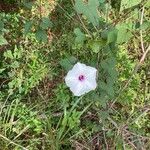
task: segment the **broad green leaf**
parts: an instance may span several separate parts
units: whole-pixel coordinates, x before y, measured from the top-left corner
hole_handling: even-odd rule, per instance
[[[101,33],[101,37],[106,40],[107,38],[107,44],[111,43],[116,42],[117,38],[118,30],[114,28],[110,28],[110,29],[105,30]]]
[[[121,44],[129,41],[130,39],[131,37],[132,39],[133,35],[131,32],[132,28],[132,24],[128,23],[129,24],[125,23],[121,23],[123,24],[118,24],[116,27],[118,31],[117,42],[119,44]]]
[[[33,22],[31,21],[29,21],[25,23],[24,28],[24,34],[26,35],[31,31],[32,25]]]
[[[8,44],[7,40],[2,36],[4,35],[0,35],[0,46],[5,45],[7,45]]]
[[[100,82],[100,86],[99,86],[102,90],[106,92],[107,96],[112,97],[110,98],[114,97],[114,89],[112,84],[106,83],[102,81]]]
[[[100,45],[98,41],[96,41],[92,43],[91,44],[90,46],[93,52],[98,53],[100,49]]]
[[[45,18],[42,18],[40,25],[41,28],[43,29],[47,29],[51,27],[52,27],[52,23],[49,18],[43,17]]]
[[[91,41],[90,40],[89,45],[93,52],[98,53],[100,50],[101,49],[105,46],[106,42],[103,40],[98,40],[96,41]]]
[[[105,82],[101,81],[100,84],[100,88],[104,90],[104,92],[107,88],[107,84]]]
[[[117,30],[117,29],[113,29],[109,31],[107,37],[107,41],[108,45],[110,43],[116,42],[117,38],[118,31]]]
[[[114,57],[109,57],[111,58],[107,58],[106,60],[101,61],[101,68],[103,68],[104,72],[106,75],[105,82],[103,81],[100,82],[100,88],[103,89],[110,98],[113,98],[115,94],[114,89],[114,83],[115,83],[117,79],[118,73],[115,68],[116,67],[116,63],[117,63]]]
[[[83,0],[75,0],[75,10],[80,14],[82,14],[87,17],[88,21],[92,23],[94,26],[98,26],[99,24],[99,17],[100,19],[98,12],[99,0],[88,0],[88,2],[83,2]]]
[[[27,8],[28,9],[32,9],[32,7],[34,3],[35,2],[23,2],[23,6]]]
[[[37,30],[35,35],[37,40],[40,42],[47,42],[47,35],[45,30]]]
[[[105,60],[101,61],[101,67],[109,73],[110,76],[113,69],[114,70],[115,69],[116,61],[114,57],[110,57],[112,58],[109,58]]]
[[[141,0],[121,0],[121,1],[120,11],[124,11],[122,10],[127,9],[137,5],[143,1]]]
[[[74,31],[75,35],[76,35],[75,42],[77,44],[83,44],[83,43],[85,40],[85,34],[81,32],[82,31],[78,28],[77,27]]]
[[[71,56],[71,57],[63,59],[60,61],[60,65],[67,71],[71,69],[76,62],[77,60],[75,57]]]

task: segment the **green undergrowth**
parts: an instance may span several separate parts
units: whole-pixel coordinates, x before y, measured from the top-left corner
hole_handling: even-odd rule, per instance
[[[149,53],[146,54],[143,62],[139,63],[143,55],[140,36],[142,30],[142,35],[145,51],[148,47],[149,33],[148,3],[135,0],[130,4],[123,0],[117,3],[114,1],[108,2],[104,0],[91,0],[84,2],[81,0],[69,1],[66,0],[62,1],[55,1],[55,8],[49,12],[49,2],[40,1],[18,4],[19,12],[13,13],[4,12],[0,14],[0,115],[0,150],[39,150],[66,150],[79,149],[83,150],[110,149],[124,150],[145,149],[150,149],[150,127],[149,114],[150,86],[149,82],[150,68]],[[98,68],[98,74],[97,80],[98,86],[96,90],[80,97],[74,97],[64,82],[65,75],[77,61]],[[140,25],[141,14],[144,6],[144,12],[143,23]],[[49,15],[45,16],[48,9]]]

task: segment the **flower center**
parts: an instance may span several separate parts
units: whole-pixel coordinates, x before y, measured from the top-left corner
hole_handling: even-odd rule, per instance
[[[85,76],[84,75],[80,75],[78,78],[79,81],[83,81],[85,78]]]

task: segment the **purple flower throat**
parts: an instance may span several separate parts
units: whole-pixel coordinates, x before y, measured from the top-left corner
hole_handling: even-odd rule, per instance
[[[85,80],[85,76],[84,75],[80,75],[78,78],[79,81],[84,81]]]

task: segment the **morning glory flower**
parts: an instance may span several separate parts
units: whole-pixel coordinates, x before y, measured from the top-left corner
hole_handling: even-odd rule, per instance
[[[94,68],[78,62],[79,63],[76,63],[73,67],[67,74],[65,78],[65,82],[67,86],[68,86],[75,96],[80,96],[86,93],[87,93],[92,90],[95,90],[97,86],[96,79],[96,77],[97,69]]]

